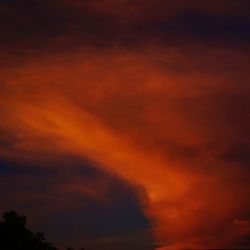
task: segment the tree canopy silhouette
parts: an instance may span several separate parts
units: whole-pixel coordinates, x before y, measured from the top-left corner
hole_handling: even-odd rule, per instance
[[[0,223],[0,249],[9,250],[57,250],[51,243],[47,242],[43,233],[34,233],[26,228],[26,216],[18,216],[15,211],[11,211],[4,214],[3,219]]]

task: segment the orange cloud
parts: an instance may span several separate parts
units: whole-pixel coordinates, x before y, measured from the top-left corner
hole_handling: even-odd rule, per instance
[[[248,219],[241,218],[248,215],[250,205],[247,199],[249,195],[247,169],[232,162],[226,162],[220,157],[230,146],[243,140],[247,141],[249,137],[247,111],[246,93],[249,89],[249,80],[246,67],[248,58],[241,52],[224,50],[215,51],[211,48],[197,48],[190,51],[152,47],[148,49],[141,48],[137,51],[116,48],[110,49],[93,49],[79,50],[77,54],[64,54],[49,56],[18,66],[2,69],[0,110],[4,119],[0,122],[1,129],[17,135],[13,139],[11,148],[2,147],[0,153],[5,157],[19,158],[42,151],[68,152],[89,158],[107,170],[115,173],[134,185],[144,189],[148,197],[141,197],[145,213],[152,221],[154,235],[163,249],[194,247],[199,248],[226,247],[237,243],[249,234]],[[80,186],[64,188],[81,190]],[[242,79],[236,88],[235,79]],[[238,115],[240,122],[231,117]]]

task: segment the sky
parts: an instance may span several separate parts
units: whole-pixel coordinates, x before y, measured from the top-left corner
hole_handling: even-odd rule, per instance
[[[35,231],[43,231],[50,242],[63,249],[70,246],[95,250],[118,250],[221,249],[250,249],[250,84],[250,2],[246,0],[18,0],[0,0],[0,196],[0,214],[12,209],[28,217],[28,226]]]

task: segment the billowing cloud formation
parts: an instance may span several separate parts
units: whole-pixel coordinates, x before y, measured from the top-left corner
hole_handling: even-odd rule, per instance
[[[153,243],[152,238],[150,234],[148,221],[140,210],[142,205],[139,201],[135,192],[131,186],[110,173],[106,173],[97,168],[87,161],[82,158],[78,158],[67,155],[43,154],[42,159],[38,162],[13,163],[12,161],[1,161],[0,175],[1,183],[1,198],[5,200],[0,207],[1,212],[7,211],[14,208],[21,213],[28,215],[29,221],[29,226],[36,231],[44,230],[50,239],[64,249],[69,246],[85,247],[93,249],[116,249],[122,246],[126,250],[136,245],[139,249],[152,249]],[[142,191],[138,190],[143,196]]]
[[[35,22],[25,27],[30,36],[21,36],[20,7],[29,9],[28,5],[19,5],[13,0],[13,5],[4,3],[2,9],[6,14],[5,23],[13,25],[15,32],[9,36],[20,42],[13,50],[5,49],[14,45],[7,36],[4,44],[6,61],[1,68],[1,92],[0,107],[2,119],[0,123],[0,153],[2,158],[28,162],[37,162],[44,158],[44,154],[68,154],[91,160],[103,171],[108,171],[127,181],[138,194],[138,204],[151,223],[151,230],[160,249],[203,248],[249,248],[250,219],[249,186],[249,141],[250,111],[249,94],[249,28],[250,21],[246,11],[247,1],[226,1],[217,2],[205,1],[203,6],[196,1],[181,1],[182,5],[174,4],[164,1],[87,1],[55,1],[50,5],[46,1],[36,6],[35,12],[27,12],[27,21],[36,13]],[[12,20],[7,8],[16,10],[17,18]],[[92,199],[105,198],[106,194],[99,191]],[[43,32],[36,27],[45,27]],[[54,17],[58,22],[52,23]]]

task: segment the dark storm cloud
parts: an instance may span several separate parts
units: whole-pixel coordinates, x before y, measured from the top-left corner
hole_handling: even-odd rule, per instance
[[[98,35],[99,39],[101,37],[100,43],[108,36],[115,32],[115,26],[116,22],[110,17],[99,13],[91,12],[86,8],[79,9],[79,8],[65,4],[63,1],[53,1],[28,0],[24,1],[0,1],[1,23],[1,39],[0,41],[2,45],[14,50],[23,48],[38,49],[47,48],[59,46],[63,48],[70,42],[71,46],[76,41],[80,40],[82,44],[85,44],[94,41],[92,37]]]
[[[245,44],[246,46],[250,39],[250,19],[246,17],[236,16],[223,16],[213,13],[208,13],[200,11],[191,11],[189,10],[178,13],[170,19],[147,23],[139,24],[140,29],[144,31],[146,35],[151,36],[159,37],[159,41],[165,41],[176,42],[178,45],[184,42],[201,41],[199,42],[211,43],[215,45],[220,46],[223,44],[232,45]]]
[[[33,0],[19,1],[13,0],[11,1],[1,1],[0,6],[1,20],[0,18],[1,33],[1,37],[0,41],[2,48],[7,48],[12,53],[30,50],[52,49],[53,50],[74,48],[84,46],[111,46],[115,44],[127,46],[137,45],[142,43],[155,41],[160,42],[166,45],[171,44],[184,44],[188,42],[211,42],[215,45],[220,46],[247,44],[250,39],[250,18],[245,13],[250,4],[245,1],[235,7],[235,13],[227,15],[227,9],[231,10],[232,4],[225,2],[224,7],[218,6],[214,3],[205,2],[205,7],[202,8],[198,2],[190,1],[188,5],[185,1],[180,1],[178,5],[168,2],[158,0],[153,3],[149,1],[138,2],[122,1],[106,3],[102,1],[98,2],[60,1],[56,0],[50,1]]]
[[[112,175],[99,170],[85,160],[68,156],[61,156],[61,158],[56,159],[52,157],[39,163],[31,164],[16,163],[5,160],[0,160],[1,198],[1,213],[10,209],[14,209],[21,213],[27,215],[32,227],[39,231],[44,231],[52,240],[65,247],[76,244],[80,247],[81,245],[85,247],[93,245],[93,249],[100,249],[100,247],[107,247],[106,244],[113,247],[125,244],[126,248],[120,249],[129,249],[129,246],[138,245],[138,249],[152,249],[153,243],[148,231],[149,227],[148,221],[141,211],[141,206],[137,196],[131,187],[124,181]],[[102,242],[106,237],[106,241]]]

